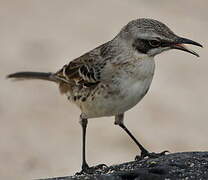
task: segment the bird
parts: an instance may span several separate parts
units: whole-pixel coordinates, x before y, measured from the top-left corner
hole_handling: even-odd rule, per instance
[[[124,113],[130,109],[140,102],[140,101],[147,93],[150,87],[154,75],[155,67],[155,62],[154,57],[163,52],[173,49],[181,50],[192,54],[199,57],[197,53],[186,46],[188,44],[203,47],[201,44],[192,40],[178,36],[166,25],[160,21],[148,18],[140,18],[131,21],[123,27],[117,35],[111,40],[101,45],[73,60],[66,64],[60,69],[55,72],[34,72],[30,71],[13,73],[8,75],[7,78],[20,79],[35,79],[46,80],[54,82],[59,86],[60,93],[66,95],[69,101],[79,107],[81,111],[79,119],[82,129],[82,159],[81,172],[90,172],[88,171],[94,167],[89,166],[86,160],[86,153],[85,149],[86,143],[86,132],[88,121],[87,119],[114,116],[115,118],[114,124],[120,126],[130,137],[134,141],[141,151],[140,159],[163,156],[167,151],[156,153],[148,151],[134,136],[124,124]]]

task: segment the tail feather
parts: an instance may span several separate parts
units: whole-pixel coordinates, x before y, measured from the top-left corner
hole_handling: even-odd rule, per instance
[[[17,73],[10,74],[6,77],[8,78],[23,79],[38,79],[52,81],[57,82],[57,80],[58,79],[54,78],[53,73],[49,72],[45,73],[46,72],[15,72]]]

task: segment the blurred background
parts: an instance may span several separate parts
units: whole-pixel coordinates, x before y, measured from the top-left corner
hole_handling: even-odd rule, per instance
[[[66,63],[101,44],[113,38],[123,26],[133,19],[144,17],[154,18],[163,22],[179,35],[192,39],[203,44],[203,49],[193,47],[202,57],[197,58],[185,52],[173,50],[156,57],[156,69],[154,79],[149,92],[143,100],[135,107],[126,113],[126,125],[148,150],[157,152],[168,150],[172,152],[185,151],[208,151],[208,99],[207,95],[208,89],[208,59],[207,43],[208,35],[207,31],[208,25],[208,3],[204,0],[167,1],[163,0],[135,0],[127,1],[115,0],[111,1],[53,0],[21,0],[17,1],[7,0],[1,0],[0,17],[0,104],[0,179],[33,179],[46,177],[71,175],[80,170],[81,160],[81,128],[78,122],[80,111],[73,105],[68,102],[66,97],[60,95],[56,84],[42,81],[23,81],[15,82],[5,79],[6,74],[22,70],[56,71]],[[95,165],[99,163],[110,165],[127,161],[133,160],[135,156],[140,153],[137,147],[119,127],[113,125],[113,118],[90,119],[87,134],[87,159],[90,165]]]

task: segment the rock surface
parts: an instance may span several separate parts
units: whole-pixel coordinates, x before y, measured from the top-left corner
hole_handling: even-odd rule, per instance
[[[77,173],[76,175],[72,176],[64,177],[60,177],[45,179],[43,180],[75,180],[88,179],[111,180],[160,180],[164,179],[168,180],[177,179],[182,179],[186,180],[193,179],[208,179],[208,152],[183,152],[181,153],[176,153],[170,154],[157,158],[151,158],[145,159],[138,161],[134,161],[108,167],[103,167],[102,169],[98,169],[92,174],[81,174]]]

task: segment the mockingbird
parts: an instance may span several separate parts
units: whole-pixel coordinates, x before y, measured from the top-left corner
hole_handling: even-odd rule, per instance
[[[81,109],[80,122],[82,129],[82,140],[83,144],[82,155],[82,171],[87,172],[90,168],[86,162],[85,153],[85,149],[86,129],[89,118],[94,118],[106,116],[115,116],[115,124],[120,126],[128,134],[141,150],[141,154],[140,158],[149,157],[154,157],[164,155],[166,151],[159,153],[151,153],[143,147],[126,127],[124,124],[124,113],[138,103],[145,95],[149,89],[154,74],[155,66],[154,56],[170,49],[177,49],[188,52],[198,57],[200,55],[188,48],[183,44],[190,44],[202,47],[202,45],[194,41],[179,36],[175,34],[164,24],[156,20],[142,18],[144,19],[137,19],[130,22],[122,28],[115,38],[107,42],[64,65],[61,69],[54,73],[36,72],[18,72],[7,76],[8,78],[35,79],[39,79],[52,81],[58,84],[61,94],[65,94],[68,98],[69,101],[77,105]]]

